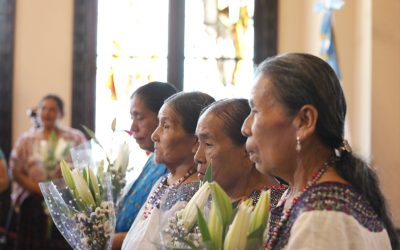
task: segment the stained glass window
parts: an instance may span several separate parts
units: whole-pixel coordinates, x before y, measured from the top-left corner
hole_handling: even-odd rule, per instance
[[[173,37],[168,40],[168,27],[169,1],[165,0],[98,0],[98,20],[96,96],[96,133],[101,141],[105,141],[112,136],[110,127],[112,119],[117,118],[117,129],[121,130],[130,128],[129,97],[136,88],[150,81],[167,81],[167,68],[168,42],[174,42]],[[196,90],[206,92],[218,99],[229,97],[247,97],[251,87],[253,71],[253,46],[254,35],[253,22],[254,0],[189,0],[184,2],[185,6],[185,22],[184,71],[183,87],[185,92]]]
[[[218,99],[229,97],[248,97],[248,93],[250,89],[253,72],[253,47],[254,41],[253,17],[254,1],[240,0],[193,0],[185,2],[186,6],[185,25],[185,55],[184,90],[198,90],[207,92]]]

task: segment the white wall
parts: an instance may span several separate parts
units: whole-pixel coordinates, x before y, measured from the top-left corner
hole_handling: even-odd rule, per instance
[[[16,2],[16,22],[14,56],[13,110],[13,144],[21,133],[30,127],[31,123],[26,114],[26,110],[36,105],[43,96],[51,92],[59,95],[65,101],[65,111],[66,115],[63,120],[63,123],[69,125],[71,118],[72,66],[72,52],[73,0],[58,1],[48,0],[23,0]]]
[[[400,23],[400,1],[396,0],[373,0],[372,57],[372,146],[372,156],[381,178],[381,182],[385,193],[390,203],[397,227],[400,227],[400,186],[399,182],[400,174],[400,29],[398,24]]]

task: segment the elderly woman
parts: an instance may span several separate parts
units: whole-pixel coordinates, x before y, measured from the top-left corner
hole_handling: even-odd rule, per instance
[[[264,174],[272,173],[288,181],[289,188],[277,205],[271,212],[270,231],[266,244],[266,249],[399,249],[398,240],[386,206],[385,200],[378,184],[378,179],[374,170],[352,153],[350,147],[343,137],[346,111],[346,103],[340,83],[331,67],[320,58],[306,54],[291,53],[268,59],[259,66],[256,74],[255,85],[251,94],[251,113],[243,125],[242,132],[248,137],[247,149],[257,168]]]
[[[199,185],[197,181],[196,170],[194,162],[194,156],[197,146],[197,140],[194,133],[201,110],[215,100],[208,95],[200,92],[191,92],[189,93],[179,93],[172,96],[165,101],[158,114],[159,124],[152,136],[154,143],[154,160],[158,163],[163,163],[170,170],[169,174],[162,177],[156,182],[145,203],[139,212],[123,243],[122,249],[155,249],[154,240],[156,235],[159,219],[160,205],[165,210],[172,208],[179,201],[188,201],[198,189]]]
[[[51,159],[39,153],[49,152],[40,147],[46,145],[56,152],[56,148],[53,146],[57,142],[58,151],[69,152],[68,148],[74,147],[85,141],[83,133],[75,129],[61,126],[60,121],[64,114],[64,105],[62,99],[56,95],[47,95],[41,99],[38,105],[38,114],[40,123],[40,127],[36,129],[32,129],[26,132],[19,137],[12,151],[10,159],[10,166],[16,185],[13,186],[12,199],[17,212],[17,232],[16,249],[48,249],[52,248],[61,249],[69,249],[68,245],[55,226],[48,228],[48,217],[44,211],[43,202],[43,198],[38,185],[38,182],[61,177],[61,173],[58,162],[46,161]],[[58,155],[62,158],[67,155]]]
[[[162,164],[154,162],[154,143],[151,139],[151,135],[157,127],[159,122],[157,115],[161,107],[166,99],[177,92],[176,88],[172,85],[168,83],[158,82],[151,82],[138,88],[131,96],[131,105],[130,112],[132,121],[130,131],[140,148],[150,153],[149,157],[140,174],[137,179],[133,182],[128,190],[119,204],[116,223],[116,232],[113,241],[113,249],[120,249],[124,239],[139,211],[145,202],[150,191],[156,181],[162,176],[168,173],[168,169]]]
[[[263,175],[255,168],[254,163],[250,161],[245,147],[246,139],[241,133],[241,127],[245,119],[250,114],[250,107],[246,99],[225,99],[212,104],[203,111],[197,126],[196,132],[199,142],[199,146],[195,156],[195,160],[198,165],[198,175],[201,178],[209,164],[212,163],[212,179],[221,185],[221,186],[233,200],[238,200],[252,198],[254,203],[256,203],[261,190],[270,188],[275,186],[274,190],[281,192],[272,192],[274,202],[278,200],[282,194],[283,188],[279,188],[275,179],[268,175]]]

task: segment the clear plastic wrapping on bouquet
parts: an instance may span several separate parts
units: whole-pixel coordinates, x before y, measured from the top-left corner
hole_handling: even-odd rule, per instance
[[[100,180],[99,186],[102,190],[102,200],[99,204],[92,208],[82,209],[65,183],[64,179],[59,179],[47,182],[43,182],[39,184],[50,214],[56,226],[68,243],[75,249],[90,250],[111,249],[112,240],[114,232],[115,222],[115,216],[114,205],[112,197],[111,182],[110,176],[104,175]]]

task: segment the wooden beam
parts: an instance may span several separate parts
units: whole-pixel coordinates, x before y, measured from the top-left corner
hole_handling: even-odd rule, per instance
[[[94,130],[95,128],[96,80],[97,37],[97,24],[98,0],[74,0],[73,47],[73,73],[72,104],[72,127],[82,129],[81,125],[84,125]]]
[[[254,62],[256,65],[263,61],[266,58],[277,54],[278,46],[278,0],[255,0],[254,23]]]
[[[3,151],[7,159],[8,159],[12,144],[12,102],[13,68],[14,33],[15,27],[15,12],[16,0],[0,0],[0,115],[1,119],[0,126],[0,147]]]
[[[168,62],[167,79],[170,83],[175,85],[178,90],[183,90],[184,72],[184,40],[185,34],[184,30],[185,28],[185,0],[169,0],[169,4],[168,43]]]

